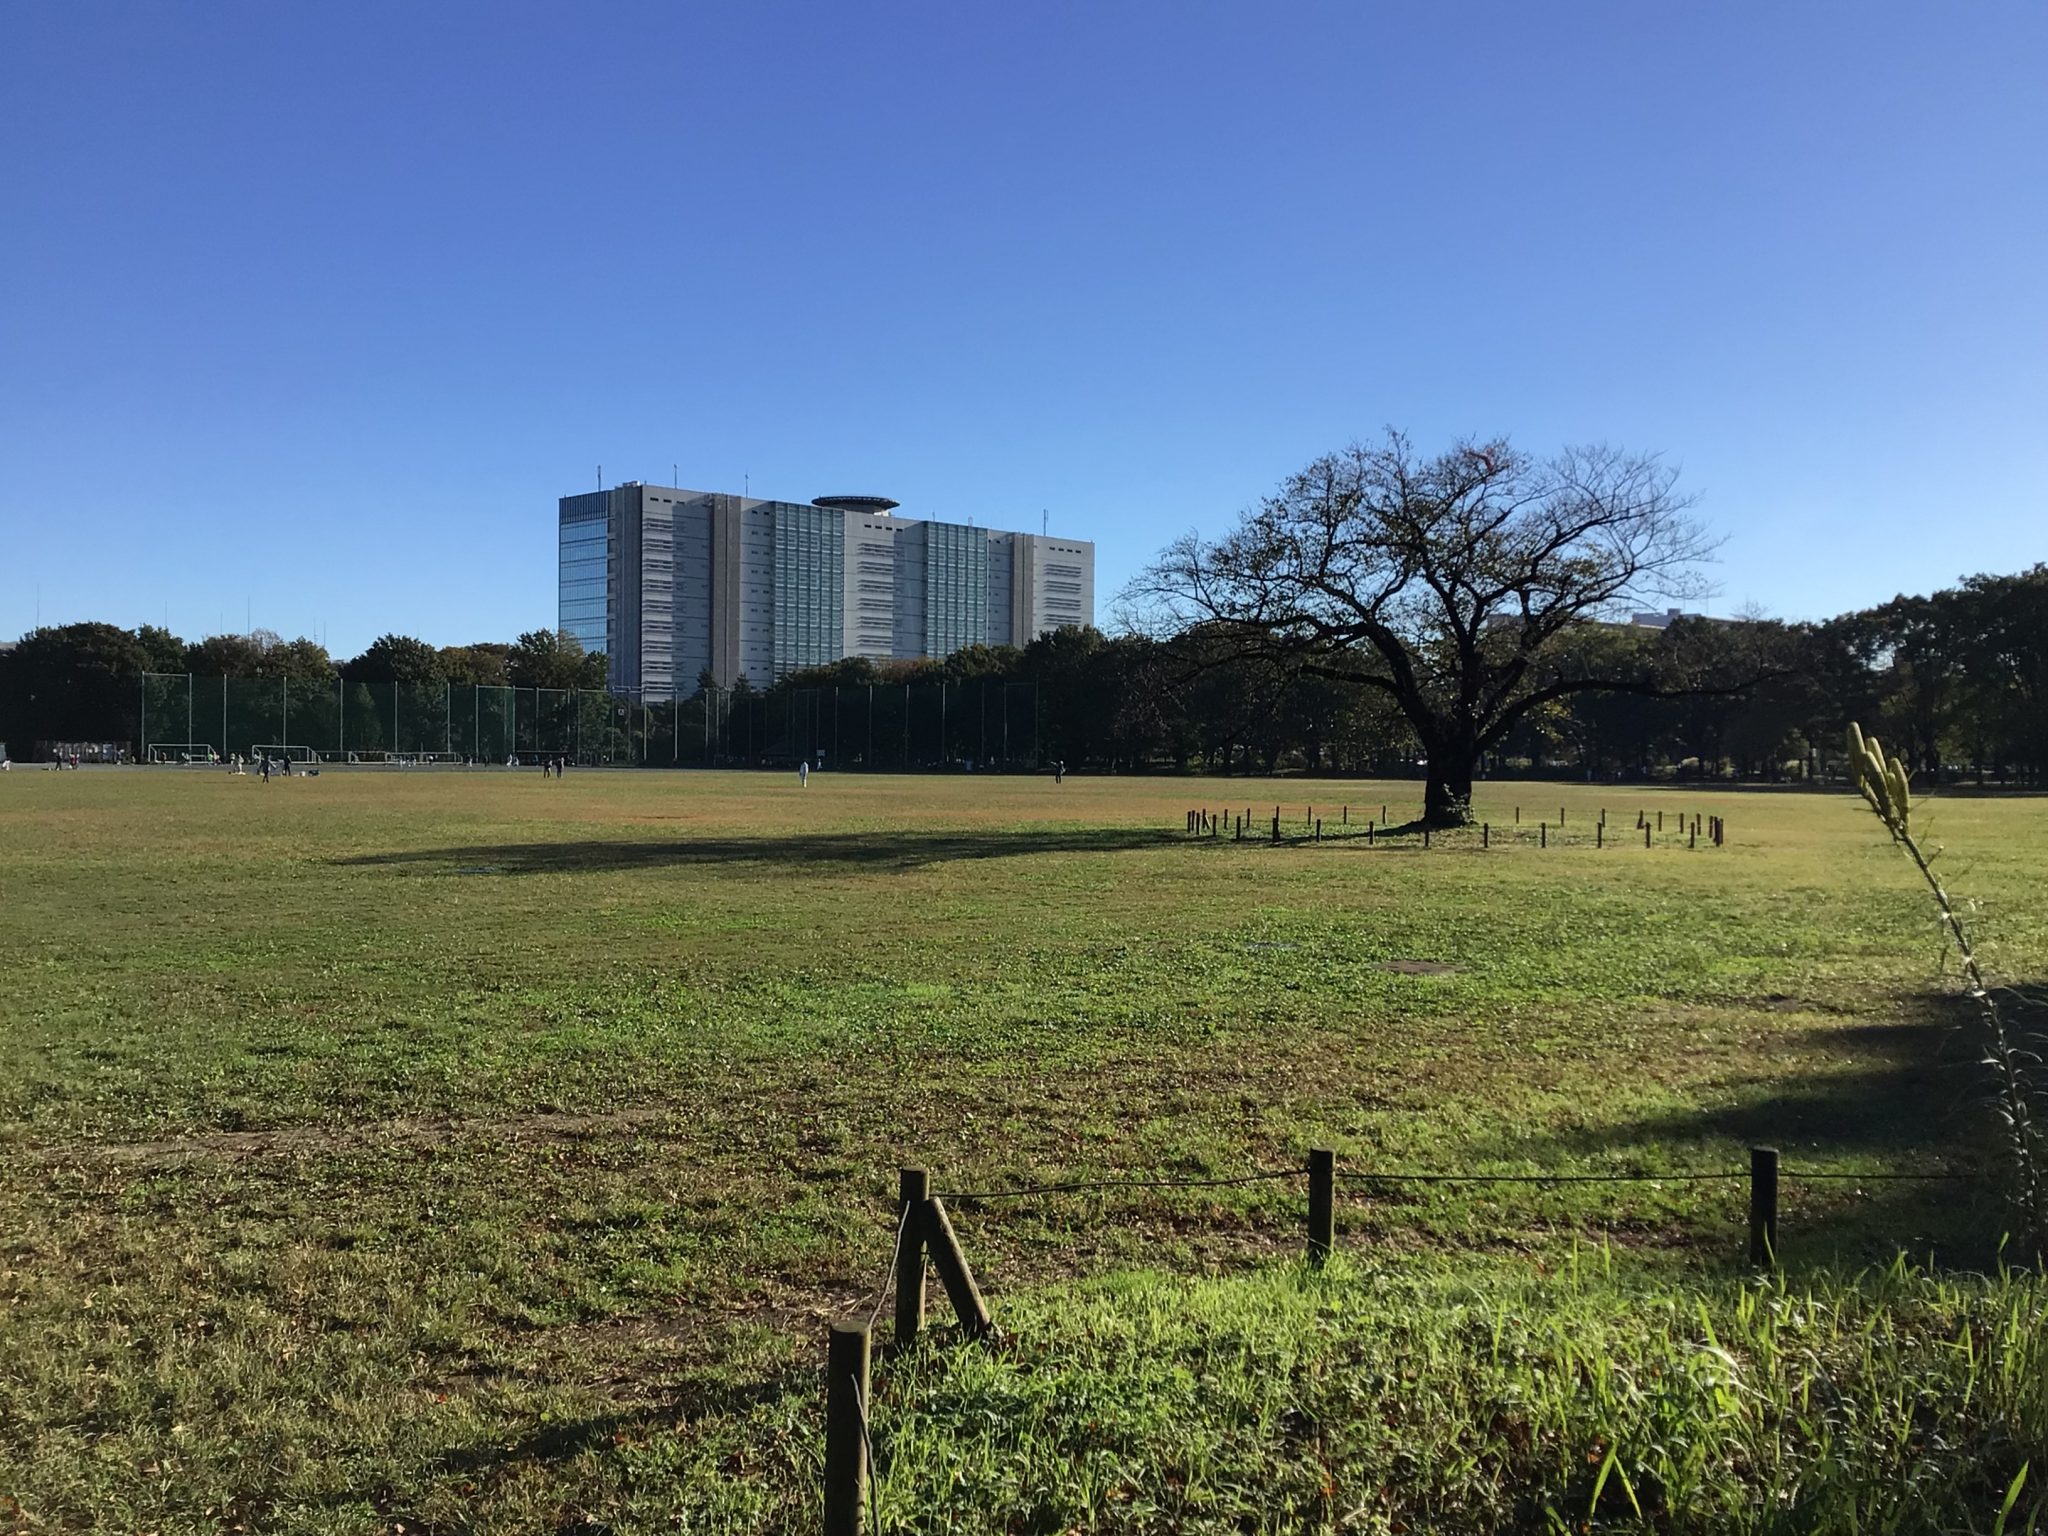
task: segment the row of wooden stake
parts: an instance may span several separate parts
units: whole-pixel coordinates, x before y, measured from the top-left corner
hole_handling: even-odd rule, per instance
[[[1195,807],[1184,814],[1188,836],[1218,838],[1226,828],[1232,829],[1233,841],[1244,842],[1247,827],[1252,825],[1250,807],[1234,819],[1229,811],[1217,812]],[[1703,818],[1696,814],[1689,819],[1679,817],[1679,831],[1687,837],[1687,847],[1696,849],[1703,827],[1712,846],[1724,845],[1726,821],[1718,815]],[[1314,816],[1312,805],[1304,822],[1311,840],[1319,843],[1323,837],[1323,819]],[[1281,807],[1275,806],[1270,825],[1270,841],[1275,844],[1283,842]],[[1652,847],[1653,833],[1648,813],[1639,811],[1636,827],[1643,833],[1644,847]],[[1596,848],[1604,847],[1608,813],[1602,808],[1596,821]],[[1365,837],[1369,845],[1376,843],[1381,823],[1368,820]],[[1549,822],[1539,824],[1539,847],[1547,848]],[[1490,848],[1490,824],[1481,823],[1482,848]],[[1431,829],[1425,824],[1422,829],[1422,844],[1425,849],[1431,847]],[[1655,832],[1663,832],[1665,812],[1656,812]],[[1341,825],[1348,825],[1348,805],[1341,807]],[[1559,827],[1564,825],[1564,807],[1560,807]],[[1520,808],[1516,807],[1516,825],[1520,824]]]
[[[895,1347],[900,1351],[913,1345],[924,1328],[927,1264],[937,1270],[964,1337],[978,1341],[995,1333],[991,1316],[943,1202],[930,1194],[929,1171],[919,1167],[899,1170],[897,1247],[893,1266]],[[832,1326],[828,1343],[824,1495],[826,1536],[860,1536],[871,1496],[872,1448],[872,1327],[866,1320]],[[1779,1158],[1775,1148],[1750,1148],[1748,1251],[1750,1263],[1760,1269],[1774,1266],[1778,1250]],[[1308,1156],[1306,1259],[1319,1266],[1336,1250],[1336,1155],[1329,1149],[1314,1149]],[[1630,1181],[1655,1182],[1655,1174]]]

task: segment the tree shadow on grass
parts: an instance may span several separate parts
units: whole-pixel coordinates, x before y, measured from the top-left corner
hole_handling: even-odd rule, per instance
[[[1728,1081],[1720,1100],[1557,1136],[1558,1152],[1595,1163],[1744,1166],[1747,1147],[1771,1146],[1780,1152],[1785,1261],[1837,1264],[1883,1263],[1903,1251],[1912,1259],[1959,1268],[1995,1267],[2012,1222],[2001,1192],[2006,1174],[1990,1070],[1981,1062],[1983,1035],[1979,1015],[1966,998],[1949,992],[1908,999],[1897,1023],[1809,1029],[1815,1054],[1832,1058],[1826,1066],[1801,1077],[1759,1074]],[[2040,1024],[2038,1008],[2013,995],[2007,1009],[2028,1028]],[[1896,1177],[1908,1174],[1944,1175],[1923,1180]],[[1837,1175],[1826,1179],[1800,1177],[1804,1172]]]
[[[400,850],[351,856],[332,861],[343,867],[392,867],[433,875],[471,875],[609,872],[733,864],[801,866],[840,865],[880,870],[904,870],[953,861],[1068,854],[1133,852],[1186,842],[1184,837],[1160,829],[1035,829],[779,833],[752,837],[679,835],[663,839],[591,839]]]

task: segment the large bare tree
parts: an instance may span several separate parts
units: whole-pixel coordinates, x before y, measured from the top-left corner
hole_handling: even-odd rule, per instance
[[[1170,545],[1126,590],[1126,599],[1145,622],[1181,633],[1198,624],[1206,636],[1230,635],[1241,651],[1382,691],[1412,724],[1427,757],[1425,818],[1438,826],[1467,821],[1475,766],[1532,708],[1597,688],[1647,693],[1678,692],[1649,679],[1577,667],[1559,639],[1577,623],[1633,605],[1699,596],[1705,589],[1696,567],[1712,547],[1674,488],[1675,474],[1656,458],[1603,447],[1568,448],[1547,459],[1525,454],[1505,440],[1462,442],[1434,457],[1419,457],[1404,436],[1391,430],[1380,445],[1351,447],[1306,466],[1214,543],[1191,534]]]

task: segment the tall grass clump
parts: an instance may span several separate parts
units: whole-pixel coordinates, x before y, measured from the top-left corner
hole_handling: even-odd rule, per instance
[[[2048,1181],[2044,1181],[2041,1092],[2029,1070],[2040,1063],[1986,981],[1964,923],[1912,829],[1909,775],[1901,759],[1887,755],[1878,739],[1851,722],[1847,732],[1850,763],[1861,794],[1924,879],[1959,959],[1967,995],[1976,1006],[1985,1028],[1985,1063],[1994,1073],[1999,1116],[2005,1126],[2014,1201],[2020,1216],[2020,1236],[2030,1257],[2048,1257]]]
[[[1650,1278],[1596,1250],[1539,1275],[1524,1266],[1458,1262],[1347,1263],[1208,1281],[1139,1274],[1012,1301],[1006,1342],[989,1351],[922,1351],[885,1372],[875,1412],[880,1530],[1161,1533],[1517,1532],[1804,1533],[1995,1533],[2034,1531],[2047,1505],[2038,1477],[2048,1439],[2048,1297],[2033,1273],[1943,1277],[1898,1264],[1857,1277]]]

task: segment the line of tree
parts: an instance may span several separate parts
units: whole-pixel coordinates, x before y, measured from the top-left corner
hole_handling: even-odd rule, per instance
[[[1179,539],[1126,589],[1127,633],[1063,627],[1021,648],[972,646],[941,659],[877,662],[855,657],[780,678],[768,691],[1033,684],[1033,737],[1045,759],[1121,771],[1420,773],[1427,820],[1444,825],[1468,818],[1473,778],[1484,773],[1781,778],[1825,773],[1850,719],[1876,725],[1925,782],[1965,776],[2038,786],[2048,780],[2048,568],[1965,578],[1958,587],[1811,624],[1681,617],[1661,628],[1616,621],[1633,606],[1702,594],[1698,565],[1712,546],[1656,457],[1586,446],[1539,458],[1502,439],[1461,442],[1431,457],[1393,434],[1325,456],[1286,480],[1219,540]],[[262,634],[183,642],[160,628],[86,624],[33,631],[0,660],[0,718],[13,742],[101,739],[115,728],[139,672],[330,681],[602,689],[606,662],[556,631],[532,631],[512,643],[443,648],[391,634],[339,665],[316,643]],[[760,702],[744,678],[729,692]]]
[[[1552,678],[1611,678],[1626,686],[1551,690],[1489,740],[1473,765],[1480,774],[1648,779],[1663,776],[1780,781],[1835,773],[1846,723],[1876,721],[1927,784],[1963,778],[2048,787],[2048,565],[2011,576],[1970,576],[1955,589],[1893,601],[1821,623],[1681,617],[1660,628],[1582,617],[1554,635],[1540,665]],[[1044,756],[1079,768],[1256,775],[1293,771],[1346,775],[1426,776],[1428,745],[1391,695],[1209,623],[1162,636],[1063,627],[1022,648],[973,647],[941,660],[873,662],[858,657],[787,676],[769,690],[1006,681],[1037,684]]]
[[[305,685],[464,684],[526,688],[603,690],[608,666],[602,653],[586,652],[572,634],[543,629],[525,633],[513,641],[438,648],[413,636],[382,635],[357,656],[338,661],[311,638],[284,639],[271,631],[211,636],[187,643],[165,628],[148,624],[132,630],[105,623],[91,622],[31,629],[13,649],[0,653],[0,736],[15,756],[29,757],[39,741],[91,742],[117,735],[132,712],[138,678],[144,673],[283,680]]]
[[[1663,775],[1779,780],[1829,772],[1847,721],[1873,722],[1926,784],[1962,779],[2048,787],[2048,565],[2013,575],[1976,575],[1931,596],[1907,596],[1818,624],[1680,618],[1661,630],[1582,620],[1559,635],[1554,663],[1588,674],[1663,681],[1661,691],[1583,691],[1542,701],[1488,746],[1476,765],[1480,773],[1648,778]],[[1042,754],[1078,769],[1265,774],[1281,772],[1418,775],[1427,747],[1387,694],[1253,648],[1218,626],[1196,625],[1167,637],[1063,627],[1021,648],[974,646],[940,660],[873,662],[857,657],[787,676],[766,692],[830,687],[1037,684]],[[573,638],[537,630],[514,641],[437,649],[403,636],[383,636],[359,656],[337,664],[313,641],[237,635],[185,643],[160,628],[81,624],[35,630],[0,658],[0,722],[15,756],[28,757],[36,741],[99,741],[128,717],[139,672],[286,678],[307,684],[408,682],[593,689],[604,686],[604,657],[581,652]],[[1764,676],[1733,691],[1685,692],[1691,680]]]

